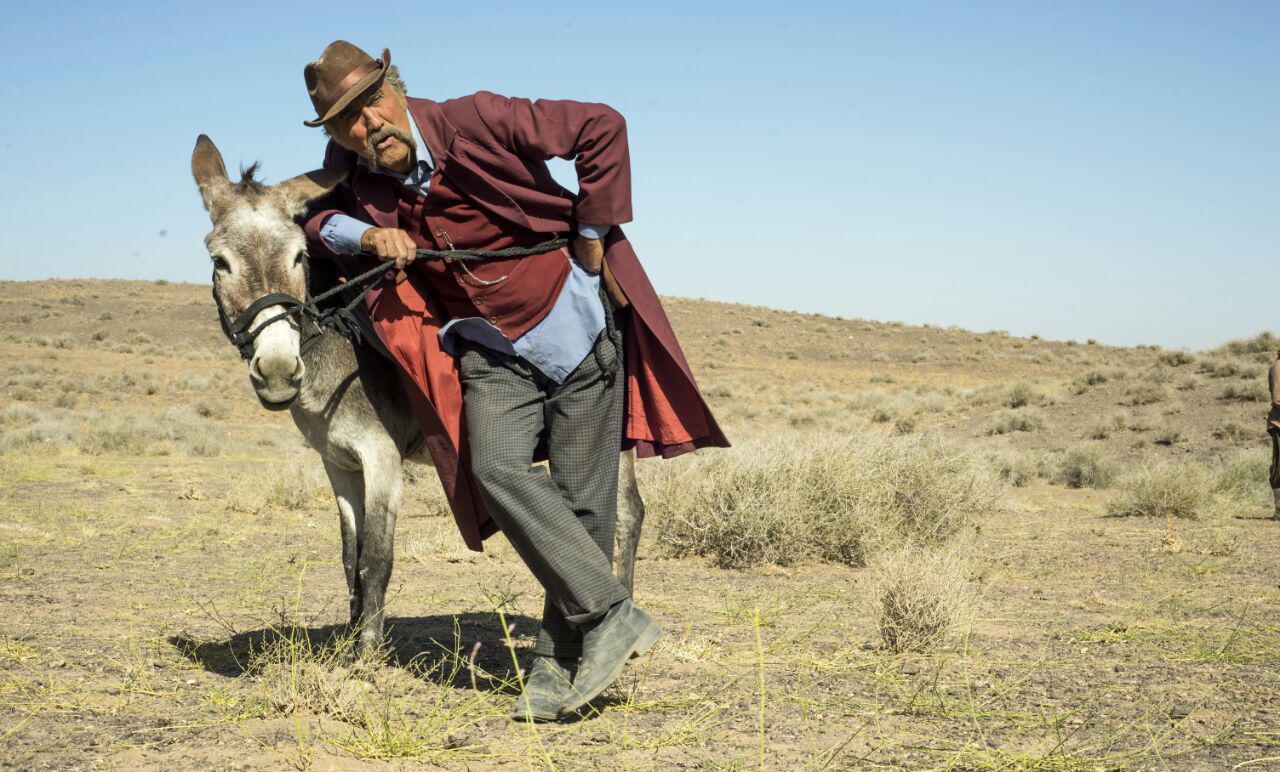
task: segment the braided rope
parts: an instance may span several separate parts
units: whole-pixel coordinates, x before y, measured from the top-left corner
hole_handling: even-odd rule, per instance
[[[228,322],[220,304],[218,308],[224,330],[246,360],[252,357],[255,340],[265,327],[284,318],[298,314],[315,325],[318,330],[301,341],[300,353],[305,353],[319,340],[325,327],[332,328],[354,343],[361,342],[363,332],[355,311],[369,291],[387,277],[397,262],[393,259],[384,262],[320,294],[301,300],[282,293],[273,293],[258,299],[232,323]],[[416,260],[437,258],[465,262],[479,262],[537,255],[565,247],[569,244],[568,239],[554,239],[529,247],[510,247],[494,250],[442,250],[416,249]],[[321,310],[319,303],[348,289],[364,285],[347,304]],[[255,316],[266,306],[283,305],[286,309],[249,330]]]

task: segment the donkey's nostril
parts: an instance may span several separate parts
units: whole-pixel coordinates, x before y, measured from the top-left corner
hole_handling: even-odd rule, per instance
[[[259,380],[265,380],[265,377],[262,372],[260,366],[260,360],[258,357],[254,357],[250,363],[249,369],[251,378]]]
[[[304,365],[300,357],[297,361],[296,367],[290,377],[292,380],[297,381],[301,380],[304,372]]]

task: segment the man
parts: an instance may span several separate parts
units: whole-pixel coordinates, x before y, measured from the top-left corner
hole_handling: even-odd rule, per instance
[[[1271,365],[1268,372],[1268,378],[1271,403],[1267,419],[1267,429],[1272,445],[1272,454],[1269,478],[1271,487],[1273,491],[1274,507],[1273,519],[1280,520],[1280,351],[1277,351],[1277,358]]]
[[[699,447],[728,445],[699,392],[669,323],[619,224],[631,220],[629,161],[624,121],[608,106],[568,101],[510,99],[486,92],[440,103],[408,97],[387,49],[378,60],[346,41],[335,41],[303,71],[316,116],[305,124],[323,127],[330,137],[324,166],[346,172],[348,182],[304,215],[304,225],[313,254],[329,257],[347,276],[387,258],[396,260],[396,280],[369,293],[367,308],[375,333],[396,360],[463,537],[474,550],[499,526],[547,592],[533,663],[513,716],[546,721],[573,714],[616,679],[628,658],[651,647],[660,630],[611,573],[618,451],[633,446],[639,456],[673,456]],[[572,249],[479,263],[415,259],[416,248],[444,250],[530,247],[573,232]],[[576,197],[554,182],[544,162],[554,156],[574,159],[580,187]],[[600,286],[602,277],[612,300],[606,309]],[[547,468],[532,465],[545,456]]]

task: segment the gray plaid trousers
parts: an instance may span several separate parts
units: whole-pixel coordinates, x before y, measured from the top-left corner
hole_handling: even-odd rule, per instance
[[[610,606],[630,596],[612,572],[612,555],[617,512],[617,482],[624,387],[620,348],[602,331],[593,350],[561,384],[554,383],[520,357],[507,355],[464,341],[460,370],[472,470],[487,510],[546,591],[543,620],[535,646],[536,654],[569,658],[581,655],[581,634],[577,627],[603,615]],[[540,434],[547,434],[548,468],[532,465]]]

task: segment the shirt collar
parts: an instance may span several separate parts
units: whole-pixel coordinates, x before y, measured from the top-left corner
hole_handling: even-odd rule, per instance
[[[376,173],[388,175],[403,182],[411,176],[420,177],[427,175],[431,172],[433,164],[431,153],[418,128],[417,123],[410,113],[409,118],[410,128],[416,144],[417,167],[408,176],[381,166]],[[357,154],[357,164],[368,168],[369,164],[366,158],[361,154]]]

